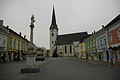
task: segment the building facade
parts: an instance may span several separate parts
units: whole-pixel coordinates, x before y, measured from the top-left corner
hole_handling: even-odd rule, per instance
[[[55,47],[54,47],[56,39],[58,35],[58,28],[56,22],[55,11],[53,6],[53,10],[52,19],[51,25],[49,29],[50,37],[50,56],[52,56],[55,49]]]
[[[109,50],[107,46],[107,40],[106,33],[106,29],[103,25],[102,27],[103,28],[99,30],[96,34],[96,45],[98,56],[98,60],[101,61],[110,62],[110,55]]]
[[[86,59],[84,58],[86,58],[85,47],[85,42],[83,41],[81,41],[79,45],[80,47],[80,58]]]
[[[0,20],[0,57],[3,56],[6,61],[7,59],[7,55],[8,57],[7,52],[7,37],[9,32],[8,31],[3,25],[3,20]]]
[[[26,53],[27,55],[28,47],[30,47],[31,43],[27,40],[25,34],[24,37],[22,37],[21,32],[19,34],[14,31],[13,30],[8,27],[10,26],[7,26],[7,28],[9,31],[8,37],[6,38],[8,38],[7,43],[8,58],[9,61],[17,61],[25,59]]]
[[[57,54],[64,56],[77,56],[75,57],[80,58],[80,43],[83,38],[89,35],[88,34],[87,32],[81,32],[79,33],[74,33],[68,34],[58,35],[56,41],[55,45],[57,48]]]
[[[85,40],[85,49],[86,55],[87,55],[89,59],[93,60],[97,60],[98,58],[97,50],[96,45],[96,35],[94,31],[94,34],[93,34],[87,38]]]
[[[120,14],[115,18],[111,21],[111,22],[106,25],[107,29],[107,34],[108,42],[108,46],[110,50],[112,59],[113,59],[114,64],[115,64],[119,63],[120,65]]]

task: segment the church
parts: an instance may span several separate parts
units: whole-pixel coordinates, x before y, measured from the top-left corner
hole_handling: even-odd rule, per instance
[[[80,51],[80,45],[79,47],[80,43],[83,39],[84,38],[88,36],[88,33],[86,32],[73,33],[69,34],[58,35],[58,31],[59,31],[56,21],[55,10],[53,6],[52,20],[51,23],[49,30],[50,36],[50,56],[53,56],[54,51],[58,56],[75,56],[79,57]]]

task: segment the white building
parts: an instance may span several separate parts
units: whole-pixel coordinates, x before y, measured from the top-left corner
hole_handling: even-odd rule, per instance
[[[51,25],[49,29],[50,33],[50,56],[52,56],[54,50],[54,46],[58,33],[58,28],[56,22],[55,13],[54,6],[53,9],[52,20]]]
[[[53,9],[52,20],[51,25],[49,29],[50,33],[50,56],[53,56],[53,53],[55,53],[60,56],[75,56],[73,55],[78,56],[79,56],[80,50],[80,45],[79,47],[80,42],[84,37],[88,36],[88,33],[86,32],[74,33],[70,34],[58,35],[58,27],[56,23],[55,13],[54,6]]]
[[[88,36],[87,32],[81,32],[79,33],[75,33],[60,35],[58,35],[56,40],[55,47],[57,50],[57,52],[56,53],[60,56],[75,56],[79,58],[80,56],[80,42],[84,37]]]

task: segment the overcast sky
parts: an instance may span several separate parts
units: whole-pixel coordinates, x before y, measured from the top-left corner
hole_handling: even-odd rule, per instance
[[[53,5],[54,4],[56,15],[57,24],[59,29],[59,34],[64,34],[80,32],[87,31],[88,33],[92,33],[94,30],[97,31],[101,28],[102,25],[106,25],[108,23],[119,14],[120,14],[120,0],[0,0],[0,19],[4,20],[4,26],[9,25],[10,27],[11,28],[17,32],[17,33],[22,32],[22,35],[26,35],[28,40],[29,40],[30,32],[30,26],[29,28],[30,23],[30,19],[33,13],[35,16],[35,20],[36,20],[35,24],[34,33],[34,42],[37,46],[49,48],[49,29],[51,22],[52,13]]]

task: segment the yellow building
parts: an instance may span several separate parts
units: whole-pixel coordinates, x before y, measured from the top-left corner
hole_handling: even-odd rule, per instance
[[[8,27],[7,28],[9,31],[7,42],[7,46],[8,56],[8,60],[10,61],[14,61],[23,60],[25,55],[26,55],[28,48],[30,44],[30,43],[26,38],[26,36],[22,37],[20,32],[20,34],[19,34],[14,31]]]
[[[86,58],[85,49],[85,43],[84,42],[80,42],[80,58]]]

